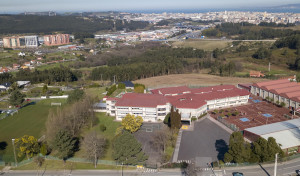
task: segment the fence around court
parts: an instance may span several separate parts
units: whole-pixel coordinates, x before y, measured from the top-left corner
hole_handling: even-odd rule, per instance
[[[238,127],[234,124],[232,124],[226,121],[226,120],[219,116],[219,117],[216,119],[227,127],[234,131],[240,131],[239,127]]]

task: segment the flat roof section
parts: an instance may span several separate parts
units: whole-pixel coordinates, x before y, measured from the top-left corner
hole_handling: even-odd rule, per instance
[[[264,135],[273,133],[281,131],[290,130],[290,129],[299,128],[300,126],[300,119],[294,119],[292,120],[284,121],[270,124],[266,125],[259,126],[245,129],[245,131],[247,131],[261,136]]]

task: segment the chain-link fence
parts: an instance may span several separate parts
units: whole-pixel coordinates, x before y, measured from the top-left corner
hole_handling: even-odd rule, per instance
[[[227,127],[234,131],[240,131],[239,127],[238,127],[234,124],[232,124],[226,121],[226,120],[219,116],[219,117],[216,119]]]

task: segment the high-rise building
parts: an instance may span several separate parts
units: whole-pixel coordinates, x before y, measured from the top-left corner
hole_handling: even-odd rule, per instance
[[[4,37],[3,40],[3,44],[4,48],[17,48],[34,47],[39,47],[38,36],[13,36],[11,37]]]
[[[54,35],[48,35],[44,36],[44,44],[48,46],[62,45],[69,44],[70,42],[69,37],[70,39],[70,35],[68,34],[58,34]]]

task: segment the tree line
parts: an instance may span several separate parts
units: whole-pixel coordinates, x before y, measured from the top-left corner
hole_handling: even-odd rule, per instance
[[[288,36],[295,34],[299,34],[299,31],[295,31],[290,29],[277,29],[271,28],[274,26],[267,26],[266,27],[264,23],[258,26],[245,22],[243,23],[223,23],[218,25],[214,28],[208,29],[203,31],[203,35],[213,37],[220,37],[225,36],[229,37],[237,35],[239,36],[235,37],[234,38],[234,39],[247,40],[256,40],[267,39],[271,39]]]
[[[247,162],[254,163],[272,161],[275,159],[275,154],[278,153],[280,157],[284,157],[284,153],[276,142],[276,141],[273,137],[269,137],[267,141],[266,139],[260,137],[255,141],[252,143],[245,142],[243,136],[240,132],[233,132],[230,137],[228,151],[224,156],[224,161],[226,162],[243,163]]]
[[[8,82],[13,83],[11,82],[20,81],[29,81],[32,83],[46,83],[48,84],[58,82],[70,82],[77,81],[80,76],[81,76],[80,72],[76,71],[72,71],[70,68],[64,67],[56,67],[46,70],[41,70],[35,69],[37,70],[32,71],[28,69],[22,69],[17,72],[15,76],[14,76],[10,73],[6,73],[0,74],[0,84],[2,84]]]
[[[149,22],[135,21],[128,21],[130,22],[120,20],[116,20],[115,25],[113,19],[102,19],[95,17],[89,17],[67,16],[49,16],[27,15],[0,15],[0,34],[12,34],[33,33],[48,34],[59,31],[64,33],[83,32],[88,32],[92,33],[103,30],[114,30],[115,26],[118,30],[120,30],[125,28],[130,30],[143,29],[148,26]]]
[[[164,47],[160,48],[147,51],[140,55],[135,57],[117,57],[107,60],[108,67],[101,67],[93,69],[90,76],[91,80],[100,80],[101,78],[105,80],[112,80],[114,75],[115,75],[118,81],[133,80],[161,75],[170,74],[176,74],[180,73],[189,72],[192,70],[207,67],[205,66],[210,66],[210,61],[203,59],[206,57],[207,53],[203,50],[188,48],[177,48]],[[195,58],[197,61],[189,61],[190,58]]]

